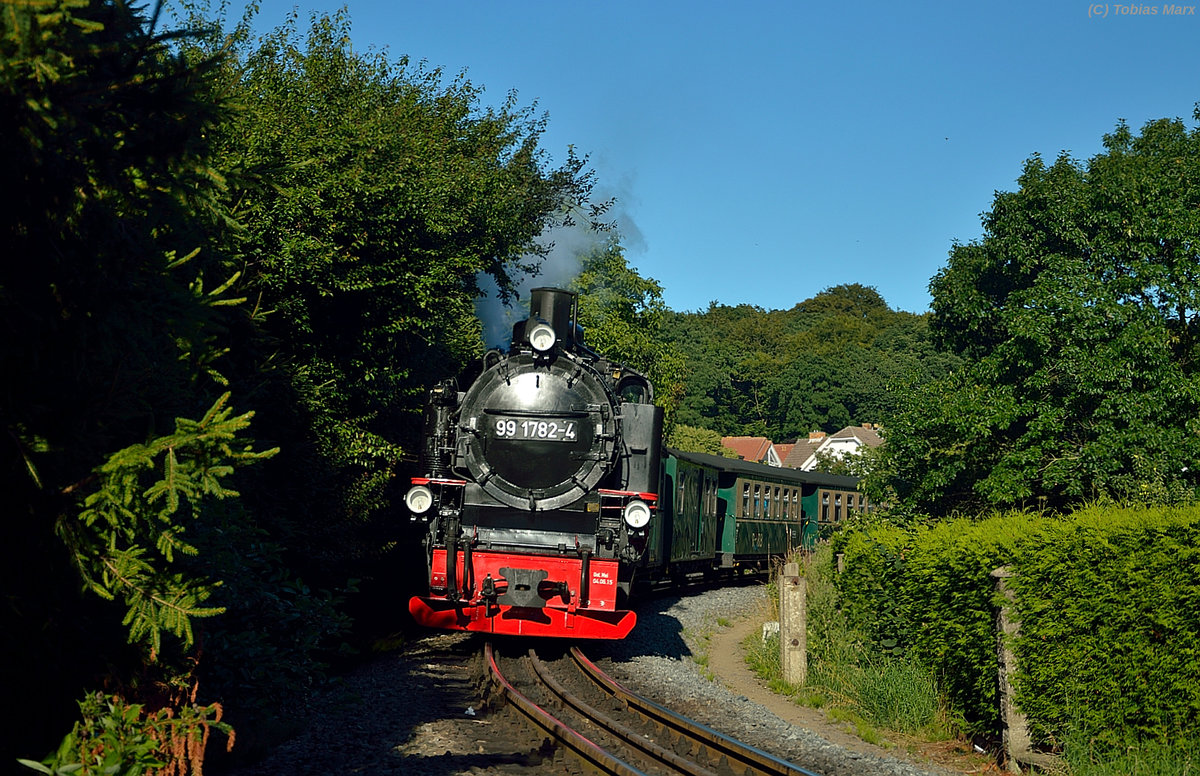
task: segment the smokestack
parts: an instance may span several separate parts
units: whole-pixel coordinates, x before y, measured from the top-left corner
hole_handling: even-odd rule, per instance
[[[539,321],[544,321],[554,329],[557,340],[565,350],[574,350],[577,343],[576,321],[576,293],[567,290],[549,287],[542,287],[531,290],[529,319],[523,325],[519,324],[514,327],[514,347],[525,341],[529,329]]]
[[[548,287],[532,289],[530,303],[531,317],[538,317],[550,324],[561,341],[573,343],[576,293],[561,289]]]

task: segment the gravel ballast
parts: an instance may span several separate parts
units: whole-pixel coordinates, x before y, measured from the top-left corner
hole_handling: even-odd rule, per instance
[[[729,690],[719,677],[711,677],[692,657],[708,652],[708,636],[721,627],[720,622],[738,620],[764,610],[765,586],[753,584],[718,588],[693,595],[662,597],[641,604],[638,624],[625,642],[587,648],[589,656],[609,655],[613,663],[603,666],[630,689],[735,738],[819,773],[851,773],[866,776],[926,776],[953,773],[933,766],[921,766],[896,758],[873,756],[834,744],[806,729],[785,722],[762,705]]]
[[[258,764],[240,769],[237,776],[370,772],[379,774],[556,773],[552,764],[530,768],[530,761],[488,760],[486,740],[500,731],[469,707],[470,694],[462,682],[451,682],[429,661],[431,652],[464,635],[429,635],[399,654],[385,656],[360,667],[322,697],[305,729]],[[905,760],[870,755],[835,744],[806,729],[785,722],[763,706],[733,692],[692,659],[708,649],[707,636],[726,623],[761,611],[765,593],[763,585],[742,585],[689,594],[650,597],[638,603],[639,622],[629,638],[621,642],[590,642],[583,645],[585,653],[630,689],[705,724],[815,772],[836,776],[942,776],[953,772],[918,766]]]

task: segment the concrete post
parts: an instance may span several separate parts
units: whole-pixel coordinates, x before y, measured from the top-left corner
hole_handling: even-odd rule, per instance
[[[1022,773],[1019,763],[1031,764],[1043,767],[1052,767],[1059,762],[1053,755],[1033,751],[1026,716],[1016,707],[1012,679],[1017,670],[1016,658],[1009,645],[1019,632],[1020,624],[1014,617],[1013,605],[1014,597],[1005,580],[1015,575],[1008,567],[1001,567],[990,573],[996,581],[997,590],[1004,602],[997,613],[996,627],[999,664],[999,693],[1000,709],[1004,726],[1003,743],[1009,773]]]
[[[805,684],[807,672],[806,588],[806,579],[799,574],[799,564],[789,563],[784,566],[783,573],[779,578],[780,604],[780,636],[781,662],[783,678],[787,683],[800,686]]]

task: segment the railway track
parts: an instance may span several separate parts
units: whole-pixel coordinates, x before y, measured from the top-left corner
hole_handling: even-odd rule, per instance
[[[508,703],[590,771],[625,776],[648,774],[681,774],[692,776],[813,776],[817,774],[729,737],[625,689],[591,662],[577,647],[570,648],[569,655],[546,662],[532,649],[522,656],[500,658],[490,642],[484,646],[484,661],[492,683]]]

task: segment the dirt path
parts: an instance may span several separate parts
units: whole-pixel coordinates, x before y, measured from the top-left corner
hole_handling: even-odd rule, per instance
[[[760,631],[763,617],[749,616],[713,634],[709,644],[708,666],[719,682],[733,692],[759,704],[784,721],[812,732],[831,742],[850,750],[873,755],[907,758],[917,763],[932,763],[959,773],[969,774],[1000,773],[993,760],[968,751],[963,742],[928,743],[920,742],[900,742],[887,748],[870,744],[852,733],[847,723],[831,721],[823,710],[801,706],[771,691],[746,665],[742,643],[747,636]]]

